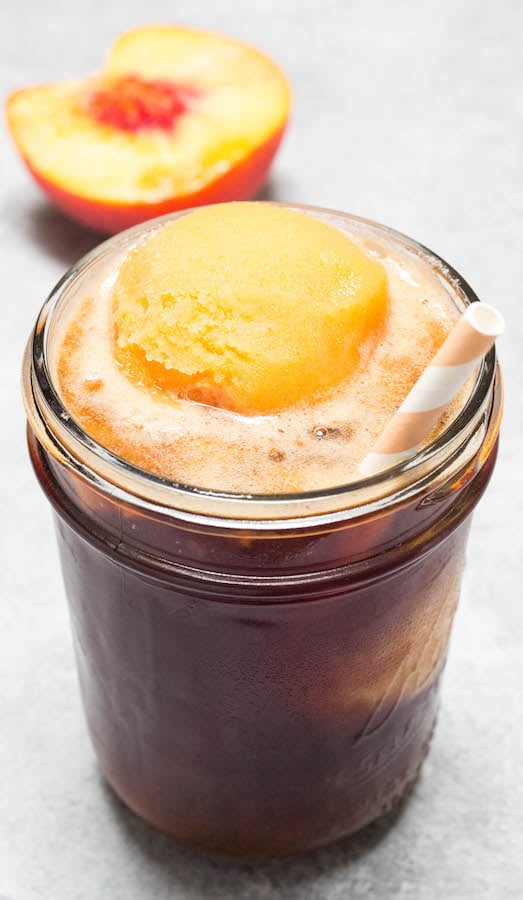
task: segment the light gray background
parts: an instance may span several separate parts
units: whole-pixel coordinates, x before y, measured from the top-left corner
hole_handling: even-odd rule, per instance
[[[201,0],[140,3],[136,0],[3,2],[0,14],[0,73],[4,93],[29,82],[83,75],[97,66],[109,41],[123,29],[145,21],[177,21],[222,30],[261,46],[283,64],[295,87],[294,117],[266,197],[330,206],[384,221],[428,244],[460,270],[483,299],[499,304],[509,323],[500,347],[507,385],[507,402],[500,463],[474,521],[464,590],[453,639],[439,726],[421,781],[395,821],[372,826],[354,839],[293,862],[254,866],[212,861],[170,844],[127,812],[100,782],[82,719],[64,601],[49,512],[27,462],[18,381],[23,346],[42,300],[64,269],[98,240],[49,208],[24,171],[5,134],[0,143],[2,291],[0,318],[2,493],[0,681],[0,900],[243,900],[357,900],[363,898],[437,900],[523,897],[523,756],[522,749],[523,625],[521,587],[521,443],[523,232],[523,4],[517,1],[475,2],[471,0],[315,0]]]

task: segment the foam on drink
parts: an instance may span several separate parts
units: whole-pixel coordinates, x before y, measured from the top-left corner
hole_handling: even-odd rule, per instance
[[[65,317],[55,365],[64,405],[89,435],[127,461],[174,481],[214,490],[247,493],[283,493],[325,489],[358,478],[358,465],[444,339],[458,315],[449,287],[427,259],[363,227],[349,237],[307,215],[265,204],[229,204],[194,212],[146,236],[121,263],[119,274],[114,272],[77,298]],[[222,358],[213,355],[227,328],[231,363],[221,370]],[[248,329],[238,335],[234,315],[235,298],[241,296]],[[455,415],[463,394],[445,414],[439,429]],[[260,329],[262,347],[251,339],[256,326]],[[165,314],[167,325],[157,333],[156,322]],[[195,313],[190,303],[205,307]],[[247,235],[246,222],[256,225]],[[191,332],[198,352],[190,344]],[[284,393],[285,406],[277,400]]]

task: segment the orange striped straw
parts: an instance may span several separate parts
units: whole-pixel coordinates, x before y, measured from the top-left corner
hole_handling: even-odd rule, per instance
[[[367,476],[375,474],[415,455],[423,441],[436,425],[444,411],[462,387],[481,359],[493,345],[495,340],[504,330],[504,319],[494,307],[484,303],[473,302],[452,329],[429,365],[422,374],[386,427],[371,451],[365,457],[360,465],[360,474]]]

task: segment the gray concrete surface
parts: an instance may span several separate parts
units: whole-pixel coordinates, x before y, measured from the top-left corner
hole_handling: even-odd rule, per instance
[[[466,276],[482,298],[500,305],[510,326],[500,348],[507,382],[507,405],[499,466],[473,525],[465,585],[452,643],[439,726],[421,781],[395,820],[377,824],[351,840],[293,862],[254,866],[212,861],[172,845],[129,814],[101,784],[82,720],[63,595],[49,513],[27,462],[18,381],[22,348],[41,302],[64,269],[98,240],[54,213],[31,183],[4,134],[0,144],[2,292],[0,323],[2,487],[0,678],[0,898],[6,900],[332,900],[414,898],[418,900],[507,900],[523,897],[523,703],[523,622],[521,588],[522,429],[523,139],[523,5],[517,1],[477,2],[473,0],[322,0],[214,0],[169,0],[64,3],[57,0],[6,0],[0,12],[0,75],[3,92],[28,82],[80,75],[96,66],[109,40],[124,28],[145,21],[175,21],[223,30],[266,48],[287,70],[295,86],[294,118],[266,196],[345,209],[389,223],[436,249]]]

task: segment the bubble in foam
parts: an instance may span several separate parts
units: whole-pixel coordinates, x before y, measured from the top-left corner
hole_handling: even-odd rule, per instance
[[[313,437],[319,440],[329,439],[332,440],[346,440],[352,438],[353,429],[349,423],[334,424],[328,425],[314,425],[311,433]]]

